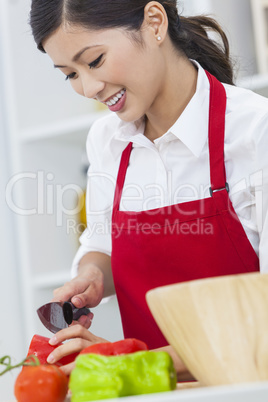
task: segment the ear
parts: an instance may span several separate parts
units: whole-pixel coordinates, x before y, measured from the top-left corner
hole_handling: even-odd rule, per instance
[[[164,8],[159,2],[155,1],[148,2],[144,9],[144,22],[151,31],[152,35],[154,35],[156,40],[160,43],[164,40],[167,34],[168,28],[168,18],[166,12]]]

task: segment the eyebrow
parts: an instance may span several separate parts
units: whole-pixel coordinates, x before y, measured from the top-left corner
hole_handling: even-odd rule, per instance
[[[79,59],[86,50],[96,47],[101,46],[99,45],[92,45],[94,46],[89,46],[85,47],[82,49],[76,54],[74,56],[72,59],[72,62],[75,62],[79,60]],[[54,65],[54,68],[66,68],[66,66],[60,65]]]

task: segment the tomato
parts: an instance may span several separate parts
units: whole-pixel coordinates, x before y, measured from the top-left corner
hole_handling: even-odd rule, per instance
[[[55,365],[47,365],[29,366],[24,366],[21,371],[16,380],[14,390],[15,396],[18,402],[64,402],[68,389],[68,377]]]
[[[34,355],[38,358],[41,364],[46,364],[48,355],[56,348],[61,345],[63,344],[61,343],[55,346],[50,345],[49,342],[49,338],[42,336],[38,335],[34,335],[31,341],[28,352],[27,356]],[[65,365],[74,361],[78,354],[79,353],[74,353],[64,357],[54,364],[56,365],[60,367],[60,366]]]

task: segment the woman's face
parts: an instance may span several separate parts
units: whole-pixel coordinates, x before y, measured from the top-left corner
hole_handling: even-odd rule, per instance
[[[165,62],[158,42],[150,29],[142,30],[143,44],[137,43],[121,29],[94,30],[90,31],[79,27],[71,27],[67,28],[61,27],[43,43],[44,48],[56,67],[64,73],[75,91],[81,95],[104,103],[124,121],[135,121],[153,109],[159,98],[164,84],[165,70]]]

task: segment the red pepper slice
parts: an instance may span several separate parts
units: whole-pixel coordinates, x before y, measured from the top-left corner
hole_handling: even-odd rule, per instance
[[[61,345],[63,344],[61,343],[55,346],[53,346],[48,343],[49,339],[49,338],[35,334],[33,337],[30,344],[27,356],[34,355],[38,357],[40,361],[41,364],[47,364],[47,358],[50,353],[56,348]],[[74,353],[64,357],[54,364],[59,367],[70,363],[73,362],[78,355],[80,353]]]
[[[89,346],[81,351],[80,354],[88,354],[90,353],[103,355],[110,356],[132,353],[143,350],[148,350],[148,346],[142,341],[134,338],[129,338],[115,342],[107,342],[94,344]]]

